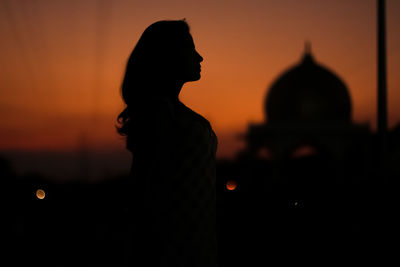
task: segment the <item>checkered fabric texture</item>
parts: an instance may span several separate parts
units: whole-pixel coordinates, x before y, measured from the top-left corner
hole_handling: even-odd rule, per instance
[[[210,124],[207,120],[178,101],[174,102],[164,99],[151,108],[142,111],[142,120],[140,125],[136,124],[136,129],[142,129],[134,135],[130,135],[128,145],[133,154],[132,178],[135,183],[135,211],[136,239],[138,260],[148,262],[149,266],[200,267],[217,267],[216,218],[216,181],[215,158],[217,146],[217,138]]]

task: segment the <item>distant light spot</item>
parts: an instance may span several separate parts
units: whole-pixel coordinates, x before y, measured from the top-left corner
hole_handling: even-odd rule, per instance
[[[264,147],[262,148],[260,148],[257,153],[257,157],[261,159],[267,160],[271,160],[273,157],[272,153],[268,148]]]
[[[237,186],[237,182],[233,180],[229,180],[228,182],[227,180],[226,187],[227,189],[231,191],[235,190]]]
[[[293,205],[298,206],[298,202],[297,201],[293,203],[295,204]]]
[[[36,197],[39,199],[44,199],[46,195],[45,191],[42,189],[38,189],[36,192]]]
[[[304,157],[313,156],[317,155],[317,150],[313,147],[309,145],[305,145],[297,148],[292,152],[291,157],[294,158],[300,158]]]

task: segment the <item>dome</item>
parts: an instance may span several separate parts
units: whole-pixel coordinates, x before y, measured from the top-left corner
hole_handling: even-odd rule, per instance
[[[330,70],[316,63],[312,56],[310,51],[307,49],[301,62],[285,72],[273,83],[268,92],[265,102],[265,107],[267,122],[272,124],[279,123],[316,123],[320,124],[329,123],[347,123],[351,121],[351,99],[347,88],[343,81]]]

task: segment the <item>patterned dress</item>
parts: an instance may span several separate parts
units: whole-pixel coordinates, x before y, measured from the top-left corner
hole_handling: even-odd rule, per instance
[[[153,105],[136,112],[137,116],[127,143],[128,149],[133,153],[133,161],[131,174],[134,182],[135,241],[136,261],[143,263],[138,266],[210,267],[217,267],[216,214],[216,181],[215,158],[217,146],[217,138],[209,122],[204,118],[187,107],[179,101],[172,101],[168,99],[158,99]]]

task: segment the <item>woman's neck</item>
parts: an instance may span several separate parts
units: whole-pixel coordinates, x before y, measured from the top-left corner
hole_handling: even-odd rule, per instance
[[[166,93],[165,96],[175,102],[179,102],[179,95],[183,86],[184,83],[183,82],[179,82],[175,81],[177,82],[173,82],[166,84],[166,85],[162,90]]]

